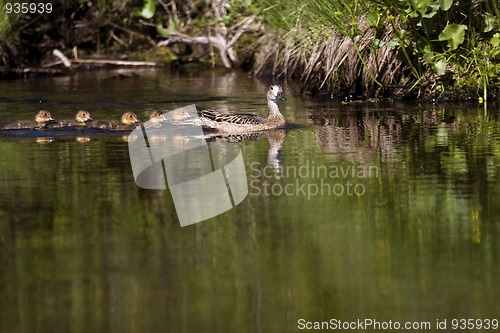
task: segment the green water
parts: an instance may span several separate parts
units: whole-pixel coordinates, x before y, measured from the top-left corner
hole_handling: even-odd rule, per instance
[[[0,134],[0,332],[297,332],[299,319],[310,321],[373,319],[380,321],[414,321],[435,323],[446,319],[450,331],[452,319],[499,319],[500,271],[500,111],[498,106],[441,106],[403,105],[354,106],[298,97],[292,85],[283,86],[287,100],[281,106],[288,121],[305,126],[281,133],[239,143],[245,163],[250,195],[237,207],[209,220],[181,229],[169,190],[143,190],[134,183],[126,139],[120,134],[14,135]],[[169,110],[193,103],[224,110],[265,113],[265,92],[270,82],[261,82],[243,75],[223,72],[175,72],[147,70],[131,76],[110,71],[84,73],[73,76],[0,82],[0,115],[2,123],[31,118],[38,109],[47,108],[57,119],[70,118],[80,109],[88,109],[95,119],[118,118],[123,111],[134,111],[143,118],[150,110]],[[280,152],[269,151],[270,145]]]

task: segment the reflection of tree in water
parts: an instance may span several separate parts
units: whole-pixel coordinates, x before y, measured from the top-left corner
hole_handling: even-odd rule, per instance
[[[312,117],[313,123],[325,123],[316,134],[317,145],[327,151],[335,154],[330,156],[334,159],[339,159],[346,160],[363,164],[372,164],[378,161],[383,162],[393,162],[395,158],[395,153],[399,145],[403,142],[405,133],[404,129],[412,125],[405,122],[402,115],[397,113],[391,114],[384,112],[375,112],[372,110],[361,111],[363,112],[351,112],[344,114],[343,120],[333,119],[325,120],[320,118]]]
[[[316,134],[317,145],[325,151],[331,160],[355,162],[364,165],[374,165],[383,164],[389,175],[394,175],[397,170],[401,171],[401,161],[406,161],[404,168],[412,175],[438,175],[441,181],[452,180],[456,185],[458,191],[463,185],[477,182],[478,186],[497,173],[491,168],[500,157],[500,148],[499,129],[497,121],[493,121],[494,114],[485,115],[483,111],[474,112],[450,107],[451,108],[428,108],[410,113],[395,109],[390,111],[369,109],[349,110],[341,115],[323,114],[319,113],[309,116],[313,124],[321,124]]]

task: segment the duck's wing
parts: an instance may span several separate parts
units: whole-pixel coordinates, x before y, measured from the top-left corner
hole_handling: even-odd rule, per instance
[[[264,119],[264,118],[254,114],[218,114],[215,120],[218,122],[224,122],[233,124],[246,125],[257,125],[262,123]]]
[[[206,118],[210,120],[216,121],[217,114],[218,115],[220,115],[220,113],[214,110],[209,109],[196,105],[196,109],[199,117]]]
[[[199,116],[216,122],[224,122],[233,124],[246,125],[257,125],[263,122],[264,118],[254,114],[245,114],[241,113],[229,114],[223,114],[214,110],[207,109],[202,107],[196,106]]]

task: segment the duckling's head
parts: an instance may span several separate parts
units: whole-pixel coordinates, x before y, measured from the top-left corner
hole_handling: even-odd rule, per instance
[[[277,103],[280,100],[285,100],[285,96],[284,98],[282,87],[279,85],[271,85],[267,93],[267,98]]]
[[[54,119],[48,111],[44,110],[40,110],[36,115],[35,117],[35,121],[38,123],[45,123],[50,121],[54,121]]]
[[[153,111],[149,116],[149,120],[150,122],[155,124],[161,122],[163,119],[163,113],[159,111]]]
[[[189,118],[191,118],[191,116],[186,109],[187,108],[180,108],[169,112],[170,117],[171,115],[171,120],[176,121],[181,121],[186,120]]]
[[[93,120],[93,119],[88,111],[83,110],[79,110],[81,111],[78,111],[75,117],[76,121],[80,122],[84,122]]]
[[[121,123],[125,125],[132,125],[136,123],[139,123],[140,121],[137,117],[137,115],[133,112],[126,112],[122,115],[121,119]]]

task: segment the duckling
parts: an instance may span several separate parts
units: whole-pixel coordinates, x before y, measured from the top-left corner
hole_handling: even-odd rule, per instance
[[[164,120],[163,113],[159,111],[154,111],[150,113],[149,117],[149,121],[144,124],[146,127],[147,128],[157,128],[161,127],[161,122]]]
[[[149,116],[149,120],[153,123],[158,123],[162,121],[163,119],[163,113],[159,111],[153,111]]]
[[[4,130],[31,129],[39,129],[47,127],[47,123],[51,122],[55,120],[49,112],[45,110],[40,110],[35,116],[34,120],[21,120],[10,123],[1,128]]]
[[[120,131],[133,130],[136,124],[140,122],[135,113],[128,111],[130,112],[125,112],[122,116],[120,121],[114,120],[101,120],[93,121],[90,125],[91,128],[103,130]]]
[[[47,127],[52,128],[73,127],[82,127],[87,126],[87,122],[93,120],[89,112],[84,110],[79,110],[81,111],[78,111],[74,119],[72,120],[64,120],[58,121],[53,124],[51,124]]]
[[[269,113],[267,117],[263,117],[253,114],[224,114],[217,111],[207,109],[197,106],[197,110],[203,127],[206,130],[210,130],[222,133],[241,133],[255,131],[261,131],[276,128],[281,128],[285,127],[287,123],[285,118],[280,112],[278,102],[285,99],[281,85],[271,85],[267,93],[267,101]]]

